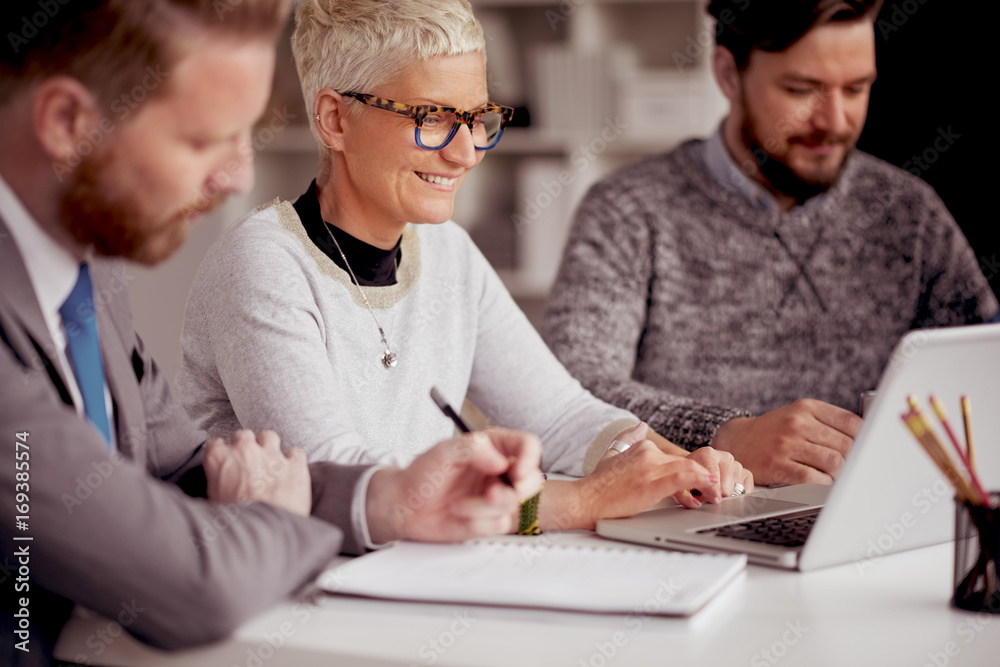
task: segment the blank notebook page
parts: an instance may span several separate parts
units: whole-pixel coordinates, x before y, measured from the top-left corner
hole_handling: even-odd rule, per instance
[[[688,615],[697,611],[745,568],[747,556],[682,553],[655,549],[626,549],[597,546],[546,545],[535,542],[478,542],[449,545],[403,542],[350,561],[322,574],[318,583],[327,592],[389,599],[536,607],[610,613],[629,613],[655,599],[662,615]]]

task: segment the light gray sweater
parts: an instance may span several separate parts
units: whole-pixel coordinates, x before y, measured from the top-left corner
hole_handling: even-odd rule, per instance
[[[875,387],[894,344],[909,329],[982,322],[997,313],[997,302],[962,232],[931,188],[910,174],[859,151],[852,154],[838,183],[821,198],[783,214],[754,206],[720,186],[692,154],[699,142],[690,142],[671,152],[629,166],[593,187],[579,209],[546,314],[542,333],[560,361],[598,397],[635,413],[662,434],[688,449],[708,444],[719,426],[730,418],[765,412],[807,396],[857,411],[860,391]]]
[[[593,398],[555,359],[467,234],[457,224],[407,226],[395,286],[363,288],[398,357],[398,367],[386,370],[380,360],[384,349],[375,323],[349,276],[311,243],[291,203],[275,201],[233,224],[208,253],[197,275],[187,306],[176,389],[191,418],[212,437],[227,437],[234,428],[274,429],[285,445],[304,448],[310,460],[402,464],[454,433],[454,426],[428,397],[434,385],[458,408],[466,396],[492,423],[533,432],[542,437],[544,470],[580,475],[588,445],[602,452],[616,433],[638,422],[632,414]]]

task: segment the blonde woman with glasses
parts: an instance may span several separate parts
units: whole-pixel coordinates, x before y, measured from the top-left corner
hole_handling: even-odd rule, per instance
[[[427,396],[434,385],[457,406],[466,398],[494,424],[535,432],[543,441],[542,470],[580,478],[548,481],[537,503],[526,504],[524,530],[593,528],[598,518],[628,516],[669,496],[691,508],[753,487],[752,476],[730,455],[705,448],[689,454],[654,433],[630,413],[601,402],[581,387],[551,354],[465,231],[451,220],[455,194],[466,176],[500,140],[513,111],[490,100],[486,87],[484,32],[466,0],[309,0],[297,8],[293,50],[320,156],[319,175],[296,202],[277,200],[255,210],[228,229],[200,268],[187,308],[177,387],[192,418],[214,436],[242,428],[277,430],[288,445],[304,448],[311,460],[402,465],[452,433],[454,427]]]

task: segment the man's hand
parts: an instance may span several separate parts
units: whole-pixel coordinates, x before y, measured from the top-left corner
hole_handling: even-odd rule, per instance
[[[221,438],[208,443],[203,465],[207,480],[207,494],[209,499],[218,503],[237,503],[265,502],[303,516],[309,516],[311,508],[311,487],[306,455],[301,449],[293,449],[287,457],[281,452],[279,436],[272,431],[262,431],[256,438],[250,430],[240,430],[233,433],[231,445],[227,445]]]
[[[749,470],[758,484],[832,483],[839,471],[862,423],[861,418],[851,412],[817,400],[803,399],[756,417],[732,419],[720,426],[711,444],[716,449],[729,452]]]
[[[520,502],[536,494],[542,483],[540,465],[541,443],[535,435],[505,429],[490,428],[440,443],[420,456],[406,470],[386,469],[377,471],[370,480],[366,502],[367,519],[371,538],[377,545],[399,539],[432,542],[454,542],[472,538],[510,532]],[[514,488],[499,479],[505,472]]]

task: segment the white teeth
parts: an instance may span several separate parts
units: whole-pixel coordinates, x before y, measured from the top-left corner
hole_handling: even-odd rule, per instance
[[[418,176],[425,181],[435,184],[445,186],[451,186],[455,184],[458,178],[447,178],[420,173],[418,171]]]

